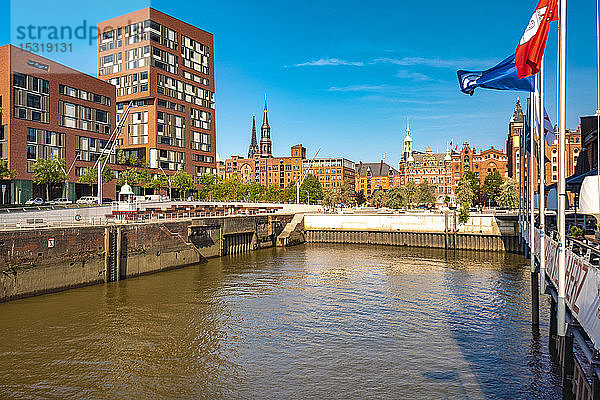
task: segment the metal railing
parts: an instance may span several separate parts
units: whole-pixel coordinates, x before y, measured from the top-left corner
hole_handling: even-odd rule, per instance
[[[21,221],[12,223],[0,223],[0,231],[19,230],[49,228],[86,227],[93,226],[101,226],[119,224],[140,224],[156,222],[172,222],[189,220],[196,218],[224,217],[250,215],[270,215],[277,214],[278,210],[267,210],[251,213],[245,210],[230,211],[222,212],[194,212],[190,210],[189,212],[162,211],[154,213],[143,213],[131,215],[131,218],[119,218],[113,215],[109,217],[105,216],[96,216],[83,218],[78,221],[74,219],[65,220],[61,219],[27,218]]]

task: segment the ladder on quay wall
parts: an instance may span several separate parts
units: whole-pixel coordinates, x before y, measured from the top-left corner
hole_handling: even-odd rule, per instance
[[[122,228],[112,228],[107,227],[105,230],[105,271],[105,281],[106,283],[120,280],[121,250],[122,236]]]

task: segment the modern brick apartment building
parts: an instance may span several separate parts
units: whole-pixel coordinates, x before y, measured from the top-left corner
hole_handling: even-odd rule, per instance
[[[116,87],[117,115],[121,115],[131,100],[133,107],[120,137],[119,143],[122,156],[141,164],[145,163],[157,173],[161,173],[160,168],[170,175],[181,169],[196,178],[205,173],[217,173],[216,162],[214,54],[213,35],[186,23],[151,8],[147,8],[98,23],[98,77]]]
[[[105,146],[115,126],[115,88],[110,84],[35,54],[10,45],[0,47],[0,98],[1,112],[0,135],[0,158],[8,159],[10,168],[16,172],[16,179],[1,181],[5,188],[5,203],[23,203],[29,198],[38,196],[46,198],[45,187],[39,187],[33,183],[32,166],[37,159],[51,157],[64,158],[69,172],[68,183],[62,187],[56,184],[50,198],[61,197],[64,189],[71,200],[92,193],[90,185],[77,183],[78,175],[84,168],[93,166],[101,151]],[[115,198],[115,181],[105,185],[105,193],[107,197]]]
[[[318,158],[313,160],[305,159],[303,162],[303,171],[308,171],[308,173],[317,177],[323,189],[328,190],[341,188],[346,182],[353,191],[355,188],[356,166],[354,162],[344,158]]]

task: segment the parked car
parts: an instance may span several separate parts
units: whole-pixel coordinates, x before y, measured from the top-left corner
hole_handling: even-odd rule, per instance
[[[80,198],[79,198],[76,203],[79,204],[97,204],[98,202],[98,198],[95,196],[84,196]]]
[[[44,204],[44,200],[42,198],[38,197],[36,198],[31,198],[24,203],[27,205],[42,205]]]
[[[49,202],[48,204],[53,205],[65,205],[72,204],[72,202],[66,198],[56,198]]]

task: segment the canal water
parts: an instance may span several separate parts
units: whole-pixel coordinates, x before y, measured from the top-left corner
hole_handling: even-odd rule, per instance
[[[104,285],[93,286],[0,304],[0,398],[157,399],[304,399],[309,398],[368,399],[560,399],[559,379],[548,354],[548,303],[542,298],[540,336],[532,335],[530,324],[530,285],[527,261],[519,256],[484,252],[445,252],[440,250],[356,245],[311,245],[282,249],[270,249],[212,260],[208,263]]]

